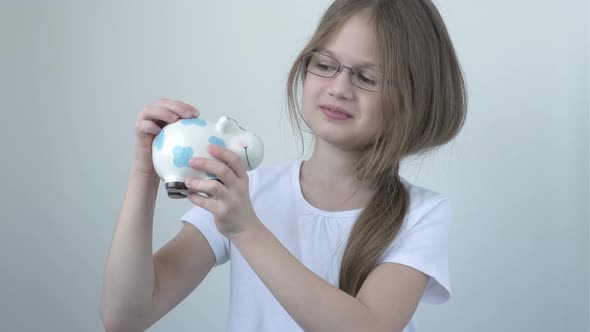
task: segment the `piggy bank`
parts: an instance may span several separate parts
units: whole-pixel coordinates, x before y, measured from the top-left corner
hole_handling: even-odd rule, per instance
[[[263,159],[263,142],[259,137],[241,127],[235,119],[227,116],[221,116],[216,123],[198,118],[183,119],[166,125],[153,140],[152,147],[152,157],[155,170],[164,183],[169,198],[181,199],[187,197],[187,189],[184,183],[188,177],[218,180],[215,175],[199,171],[190,167],[189,160],[194,157],[202,157],[217,160],[207,152],[207,145],[216,144],[224,147],[239,155],[246,170],[256,169]],[[202,195],[211,196],[205,192],[198,192]]]

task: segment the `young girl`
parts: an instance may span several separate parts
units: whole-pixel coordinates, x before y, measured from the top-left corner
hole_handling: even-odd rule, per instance
[[[146,107],[136,120],[137,152],[129,180],[128,188],[107,261],[100,315],[107,331],[140,331],[152,325],[191,293],[215,265],[231,262],[231,293],[228,330],[241,332],[336,331],[415,331],[411,318],[419,302],[442,303],[450,298],[447,244],[453,214],[447,196],[411,184],[398,174],[402,158],[430,151],[451,141],[461,130],[466,114],[466,99],[460,67],[441,16],[430,0],[336,0],[323,16],[313,37],[297,57],[288,79],[289,112],[299,134],[304,123],[315,137],[311,158],[246,171],[234,153],[215,144],[208,147],[215,160],[192,158],[190,167],[216,175],[220,181],[188,179],[185,185],[192,191],[211,192],[211,198],[192,193],[187,197],[195,206],[180,219],[185,223],[178,235],[152,256],[153,214],[159,180],[152,166],[151,142],[162,126],[179,119],[200,116],[195,108],[179,101],[162,99]],[[302,113],[297,109],[297,83],[302,82]]]

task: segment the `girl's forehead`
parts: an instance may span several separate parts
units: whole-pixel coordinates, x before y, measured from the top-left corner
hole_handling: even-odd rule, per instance
[[[342,61],[358,63],[363,62],[367,63],[378,64],[378,51],[374,24],[368,18],[367,14],[358,14],[349,18],[321,42],[318,48]]]
[[[348,63],[354,65],[360,65],[365,67],[369,67],[378,68],[380,67],[376,58],[367,56],[363,56],[362,54],[351,54],[347,52],[338,52],[330,48],[323,46],[317,46],[316,51],[332,56],[341,62]]]

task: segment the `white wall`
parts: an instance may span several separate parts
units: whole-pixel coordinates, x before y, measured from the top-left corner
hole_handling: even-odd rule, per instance
[[[287,120],[284,95],[287,72],[294,57],[310,35],[328,1],[309,0],[301,1],[4,1],[0,5],[0,85],[2,173],[0,252],[0,329],[4,331],[101,331],[98,309],[104,262],[125,190],[133,146],[135,117],[144,105],[161,97],[184,100],[200,108],[203,118],[214,119],[224,113],[234,114],[247,128],[265,138],[265,164],[279,163],[298,157],[299,151]],[[401,174],[414,183],[447,194],[454,203],[456,218],[451,242],[450,257],[453,298],[443,306],[420,306],[416,314],[419,331],[588,331],[589,146],[588,129],[588,1],[497,1],[439,0],[438,5],[446,21],[466,75],[470,102],[467,124],[457,140],[428,159],[407,162]],[[227,312],[229,264],[214,270],[191,296],[149,330],[154,331],[223,331]],[[188,201],[169,200],[162,189],[157,202],[154,251],[170,239],[180,228],[179,218],[190,206]]]

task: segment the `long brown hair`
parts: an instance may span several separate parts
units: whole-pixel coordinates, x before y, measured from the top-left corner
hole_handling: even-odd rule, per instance
[[[467,100],[462,71],[449,35],[439,12],[430,0],[335,0],[322,17],[313,36],[297,57],[290,71],[287,84],[288,108],[291,122],[303,141],[302,128],[303,117],[299,110],[297,91],[299,82],[306,77],[305,65],[302,60],[303,55],[319,46],[348,19],[363,10],[368,10],[376,34],[379,59],[384,72],[384,87],[382,92],[384,127],[362,150],[356,166],[357,180],[370,182],[376,190],[374,195],[353,226],[342,259],[338,287],[352,296],[356,296],[366,278],[397,234],[408,209],[409,195],[399,177],[400,162],[405,157],[429,152],[449,142],[457,136],[466,120]]]

